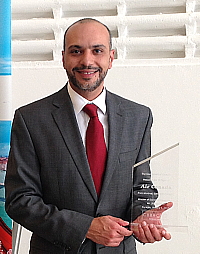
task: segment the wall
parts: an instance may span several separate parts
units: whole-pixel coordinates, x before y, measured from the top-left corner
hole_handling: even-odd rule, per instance
[[[200,193],[198,189],[200,174],[200,160],[199,156],[200,144],[199,138],[200,134],[200,104],[199,100],[200,88],[199,84],[200,62],[199,55],[200,22],[199,1],[108,1],[102,1],[95,4],[90,1],[79,2],[73,1],[47,1],[39,6],[39,1],[30,1],[13,0],[13,102],[13,111],[20,106],[48,95],[62,87],[67,79],[61,63],[62,37],[64,28],[80,17],[91,15],[106,23],[112,29],[114,47],[117,52],[113,68],[109,71],[106,81],[106,85],[108,89],[125,97],[151,107],[154,117],[154,124],[152,130],[152,153],[157,152],[179,141],[179,167],[174,169],[180,171],[177,179],[178,189],[179,217],[180,223],[187,226],[187,231],[171,228],[172,240],[153,244],[142,245],[138,243],[138,253],[169,254],[173,253],[180,254],[199,254],[200,216],[200,205],[198,201],[200,197]],[[23,236],[20,243],[20,254],[27,253],[29,233],[23,229]],[[165,168],[164,162],[161,168]]]

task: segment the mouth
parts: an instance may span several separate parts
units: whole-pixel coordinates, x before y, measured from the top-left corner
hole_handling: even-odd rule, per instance
[[[78,71],[79,73],[87,75],[93,74],[97,72],[98,71],[89,71],[91,72],[83,71]]]
[[[96,74],[96,73],[100,71],[100,69],[98,68],[86,69],[74,68],[73,72],[74,71],[77,72],[81,77],[81,78],[89,80],[87,79],[89,79],[93,78]]]

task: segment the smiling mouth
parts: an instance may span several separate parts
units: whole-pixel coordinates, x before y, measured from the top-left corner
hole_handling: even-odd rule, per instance
[[[87,80],[89,80],[95,76],[97,72],[101,71],[100,70],[99,68],[95,68],[91,69],[92,68],[88,69],[89,68],[81,69],[75,68],[74,71],[78,73],[82,79]]]
[[[81,72],[84,74],[92,74],[96,72],[98,71],[96,71],[94,72]]]
[[[99,71],[99,70],[92,71],[90,70],[91,71],[81,70],[82,71],[77,70],[77,72],[79,72],[81,74],[90,75],[95,73]]]
[[[85,66],[81,66],[83,67],[77,67],[73,68],[72,72],[73,71],[76,71],[80,73],[87,74],[92,74],[97,72],[101,70],[101,68],[97,67]]]

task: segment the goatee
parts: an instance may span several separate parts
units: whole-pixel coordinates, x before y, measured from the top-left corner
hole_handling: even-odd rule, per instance
[[[82,91],[85,91],[92,92],[98,88],[101,84],[105,78],[107,74],[107,71],[103,73],[101,68],[96,68],[88,66],[88,67],[83,66],[85,67],[77,68],[77,67],[72,70],[73,72],[74,73],[70,73],[70,72],[66,70],[68,77],[69,81],[77,88]],[[86,82],[86,83],[82,83],[77,80],[75,76],[74,71],[78,71],[80,70],[96,70],[94,71],[99,72],[99,77],[96,81],[91,83],[89,80],[91,79],[84,79]],[[88,81],[88,84],[87,82]]]

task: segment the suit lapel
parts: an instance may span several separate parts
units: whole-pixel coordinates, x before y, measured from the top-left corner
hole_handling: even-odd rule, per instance
[[[82,140],[79,130],[74,111],[72,103],[66,88],[65,86],[57,95],[53,103],[55,110],[51,113],[58,127],[68,149],[72,157],[81,176],[89,191],[93,197],[96,202],[97,200],[97,196],[91,175],[84,146]]]
[[[84,182],[95,201],[97,202],[98,199],[90,171],[85,150],[79,130],[74,111],[72,103],[66,88],[65,86],[57,95],[54,100],[53,104],[55,108],[52,115],[58,127],[68,149]],[[123,128],[124,121],[124,117],[122,111],[120,107],[120,102],[115,100],[115,96],[108,92],[107,91],[106,100],[108,116],[109,133],[108,152],[108,157],[106,170],[99,202],[103,197],[111,180],[112,176],[114,172],[120,150],[121,139]]]
[[[100,197],[100,201],[101,200],[106,192],[108,186],[110,182],[115,169],[115,165],[116,165],[118,159],[118,155],[120,151],[121,138],[124,124],[124,117],[122,113],[122,111],[120,107],[120,102],[115,101],[115,96],[108,92],[107,91],[107,96],[106,100],[108,116],[109,132],[108,153],[108,157],[106,170],[104,180]]]

